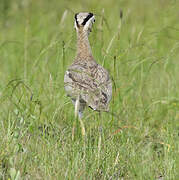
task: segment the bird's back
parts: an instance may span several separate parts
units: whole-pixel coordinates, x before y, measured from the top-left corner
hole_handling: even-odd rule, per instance
[[[65,74],[64,81],[65,85],[65,89],[67,93],[72,99],[76,99],[79,95],[81,101],[85,102],[88,106],[95,110],[100,111],[108,111],[108,105],[112,95],[112,83],[109,77],[107,70],[105,70],[102,66],[98,64],[93,60],[76,60],[68,69]]]

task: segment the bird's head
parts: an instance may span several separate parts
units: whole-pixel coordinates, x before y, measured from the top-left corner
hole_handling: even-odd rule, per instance
[[[87,32],[89,34],[90,31],[91,33],[93,23],[95,22],[95,16],[91,13],[85,12],[82,12],[75,14],[75,28],[77,32],[80,30],[84,31],[82,32]]]

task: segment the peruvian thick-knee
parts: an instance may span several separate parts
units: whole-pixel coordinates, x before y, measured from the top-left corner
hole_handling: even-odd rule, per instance
[[[95,17],[92,13],[83,12],[75,14],[75,27],[77,34],[77,51],[76,56],[73,63],[69,67],[65,74],[64,80],[64,84],[65,90],[68,96],[70,96],[72,100],[74,105],[79,104],[78,113],[80,119],[84,110],[87,105],[94,110],[99,111],[108,111],[108,107],[112,96],[112,83],[107,70],[97,63],[93,57],[88,37],[92,29],[92,26],[95,21]],[[78,99],[79,103],[76,103],[75,103]]]

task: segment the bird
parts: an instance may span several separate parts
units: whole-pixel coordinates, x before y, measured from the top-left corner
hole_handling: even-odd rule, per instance
[[[65,73],[64,78],[64,88],[66,92],[67,96],[71,98],[72,102],[75,107],[75,116],[81,120],[83,116],[83,113],[86,107],[90,107],[92,110],[101,112],[102,111],[109,111],[109,103],[112,97],[112,82],[109,74],[107,70],[99,64],[96,61],[92,54],[90,43],[88,37],[92,31],[92,27],[95,21],[95,17],[93,13],[89,12],[81,12],[75,14],[75,20],[74,25],[77,35],[77,47],[76,56],[72,64],[68,68]]]

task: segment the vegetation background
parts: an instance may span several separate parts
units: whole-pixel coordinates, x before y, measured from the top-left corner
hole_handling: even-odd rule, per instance
[[[86,1],[78,0],[51,0],[0,0],[0,179],[9,179],[14,180],[27,179],[142,179],[179,180],[179,0],[95,0]],[[89,109],[86,110],[83,120],[86,128],[86,135],[84,139],[79,132],[73,141],[71,137],[74,119],[74,108],[70,100],[65,94],[63,87],[64,71],[72,62],[75,55],[76,41],[76,34],[74,28],[74,14],[81,11],[90,11],[96,15],[96,22],[90,36],[90,40],[94,56],[98,62],[108,69],[113,79],[113,98],[110,104],[110,113],[103,113],[99,114]],[[124,12],[121,20],[120,11]]]

